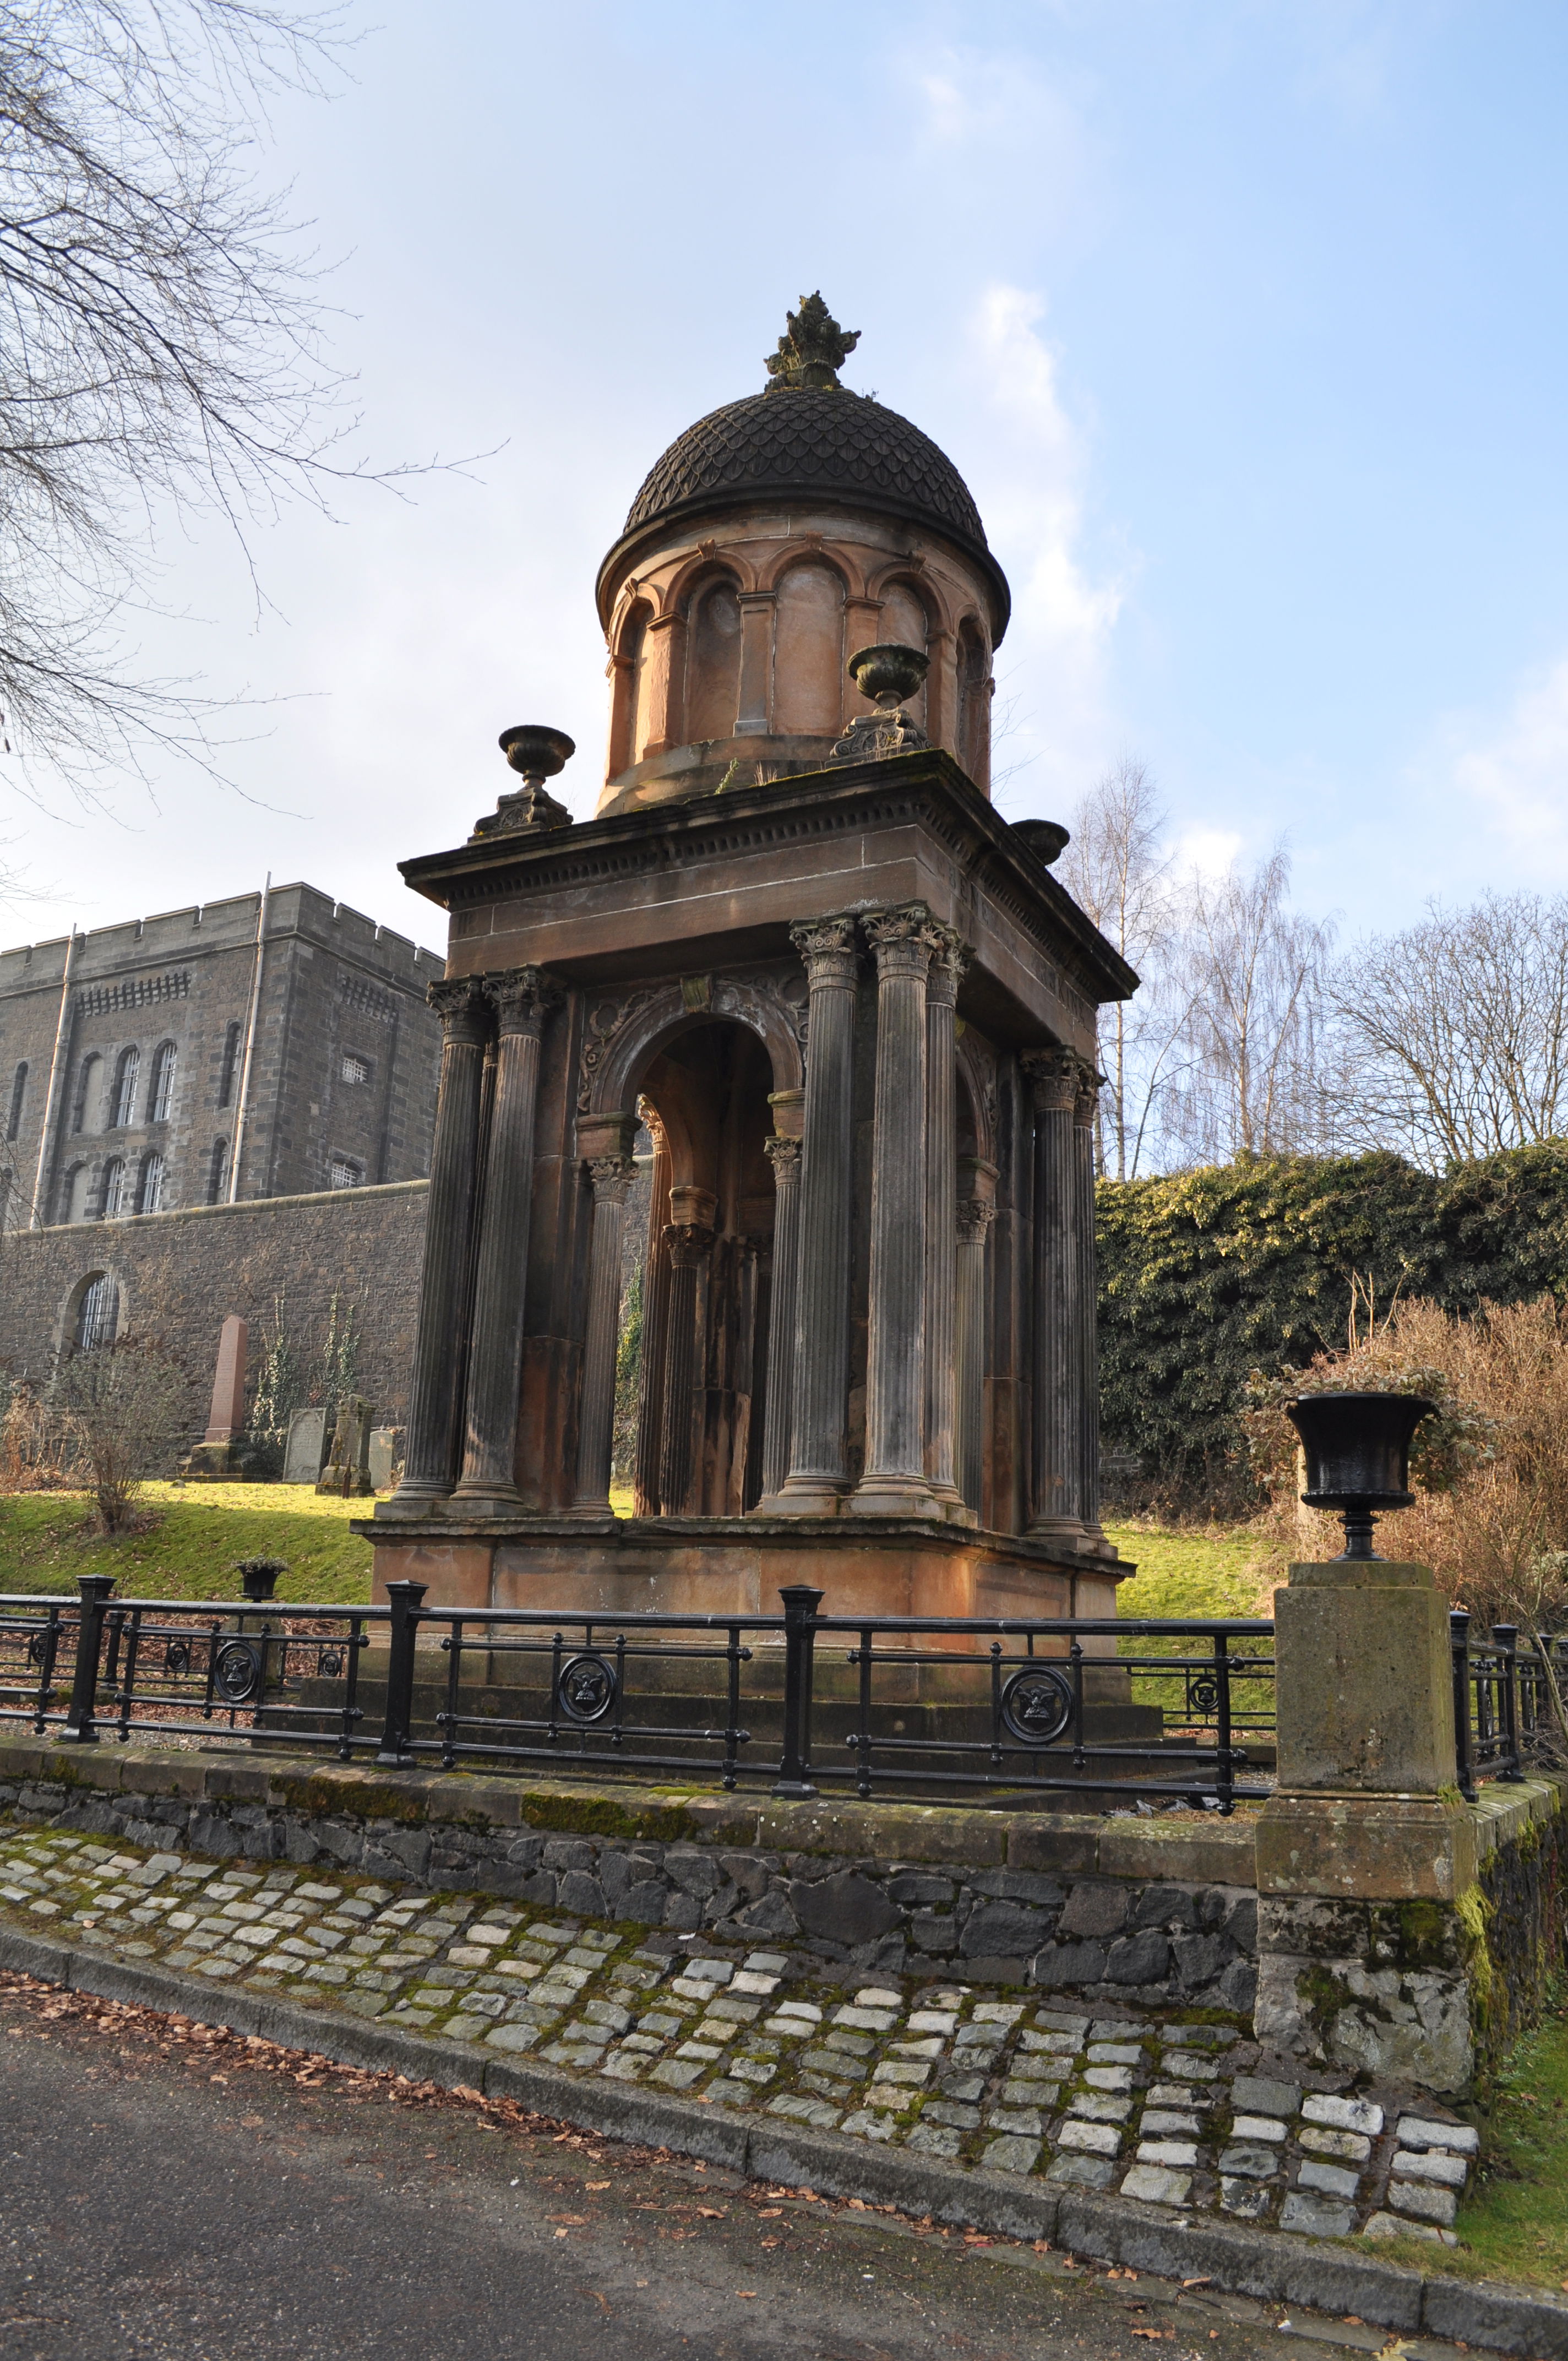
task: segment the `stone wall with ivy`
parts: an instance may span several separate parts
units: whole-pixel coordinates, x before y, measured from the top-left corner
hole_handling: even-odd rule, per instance
[[[1379,1308],[1399,1294],[1427,1297],[1461,1312],[1486,1300],[1507,1303],[1568,1290],[1568,1142],[1530,1148],[1431,1175],[1387,1152],[1347,1159],[1256,1159],[1130,1183],[1102,1182],[1098,1193],[1102,1438],[1108,1456],[1190,1492],[1220,1499],[1246,1488],[1237,1414],[1249,1372],[1300,1365],[1345,1336],[1353,1276],[1371,1284]]]

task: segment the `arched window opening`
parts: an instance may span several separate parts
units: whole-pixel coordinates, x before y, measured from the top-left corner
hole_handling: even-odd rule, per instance
[[[151,1104],[148,1111],[149,1120],[156,1123],[167,1122],[170,1117],[178,1053],[176,1044],[170,1040],[160,1045],[155,1055],[152,1073]]]
[[[878,636],[885,642],[895,642],[926,652],[929,627],[926,607],[912,587],[906,583],[896,582],[889,586],[882,598]],[[927,689],[924,683],[914,697],[905,701],[905,708],[921,728],[927,724]]]
[[[215,1204],[223,1201],[226,1191],[228,1177],[228,1141],[221,1137],[214,1142],[209,1157],[206,1201],[208,1204]]]
[[[628,769],[640,761],[651,730],[651,671],[649,638],[650,608],[641,603],[632,609],[621,633],[617,682],[617,725],[611,763],[617,771]]]
[[[974,783],[989,794],[991,685],[989,661],[984,642],[972,620],[966,620],[959,629],[959,756],[962,767]]]
[[[130,1047],[122,1051],[116,1065],[110,1128],[126,1128],[134,1122],[140,1063],[139,1048]]]
[[[88,1218],[91,1175],[91,1166],[83,1160],[71,1166],[66,1175],[61,1198],[61,1220],[67,1224],[79,1224]]]
[[[221,1109],[229,1106],[233,1101],[242,1027],[237,1021],[232,1021],[226,1027],[221,1069],[217,1104]]]
[[[90,1274],[81,1288],[71,1338],[78,1351],[93,1351],[113,1344],[117,1332],[119,1313],[119,1290],[115,1282],[103,1271]]]
[[[94,1116],[102,1085],[101,1069],[103,1061],[97,1052],[91,1052],[83,1059],[78,1076],[72,1108],[71,1129],[74,1135],[95,1129]]]
[[[14,1140],[18,1137],[28,1071],[27,1061],[21,1061],[16,1068],[11,1093],[6,1132],[7,1140]]]
[[[748,1027],[709,1021],[676,1036],[650,1061],[640,1094],[647,1132],[635,1194],[627,1210],[630,1269],[621,1297],[620,1385],[623,1426],[630,1426],[630,1396],[636,1398],[634,1466],[630,1469],[638,1513],[740,1515],[761,1496],[775,1189],[765,1144],[773,1131],[771,1060],[762,1041]]]
[[[840,730],[846,698],[853,693],[843,675],[843,588],[837,574],[824,564],[811,563],[791,567],[779,584],[776,607],[774,683],[774,729],[781,733],[836,737]]]
[[[104,1168],[103,1189],[103,1218],[109,1220],[120,1218],[126,1211],[126,1167],[124,1158],[111,1158]]]
[[[738,711],[742,616],[734,583],[726,577],[701,587],[693,603],[688,641],[685,735],[688,743],[726,740],[733,736]]]
[[[364,1166],[356,1159],[334,1153],[329,1159],[329,1188],[333,1190],[355,1189],[362,1185],[364,1179]]]
[[[154,1151],[144,1158],[136,1211],[142,1214],[155,1213],[162,1210],[165,1178],[165,1159],[160,1153]]]

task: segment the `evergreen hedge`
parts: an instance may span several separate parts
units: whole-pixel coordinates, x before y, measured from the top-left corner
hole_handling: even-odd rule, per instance
[[[1529,1147],[1432,1175],[1386,1151],[1348,1159],[1264,1158],[1098,1189],[1102,1429],[1106,1451],[1135,1455],[1146,1477],[1211,1498],[1245,1488],[1237,1416],[1248,1373],[1306,1364],[1320,1350],[1344,1343],[1354,1274],[1373,1284],[1379,1310],[1398,1294],[1429,1297],[1453,1312],[1568,1290],[1568,1142]]]

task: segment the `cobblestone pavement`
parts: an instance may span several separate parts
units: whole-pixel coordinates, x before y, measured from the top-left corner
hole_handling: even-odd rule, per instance
[[[343,2067],[243,2036],[8,1976],[0,1978],[5,2204],[0,2214],[0,2356],[31,2361],[539,2361],[590,2341],[635,2361],[1128,2361],[1157,2345],[1175,2361],[1262,2361],[1350,2352],[1455,2361],[1457,2349],[1117,2269],[1083,2268],[1054,2252],[811,2198],[540,2121],[519,2109]]]
[[[1088,2011],[948,1982],[900,1978],[844,1987],[784,1950],[722,1951],[716,1942],[583,1921],[468,1895],[430,1894],[282,1865],[223,1863],[112,1845],[73,1834],[14,1826],[0,1835],[0,1909],[15,1925],[67,1935],[73,1944],[336,2007],[500,2054],[525,2053],[572,2073],[643,2084],[742,2113],[761,2113],[941,2158],[1122,2194],[1189,2218],[1204,2210],[1321,2238],[1395,2235],[1448,2238],[1476,2147],[1476,2133],[1418,2093],[1354,2087],[1349,2075],[1311,2074],[1260,2053],[1244,2023],[1203,2012]]]

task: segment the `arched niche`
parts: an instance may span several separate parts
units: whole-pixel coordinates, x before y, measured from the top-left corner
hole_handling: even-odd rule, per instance
[[[844,584],[835,569],[817,558],[791,566],[779,579],[776,595],[774,637],[773,730],[781,735],[837,736],[841,728],[848,686],[844,677]]]
[[[738,585],[730,574],[721,573],[699,579],[687,602],[684,737],[687,742],[723,741],[734,734],[739,706],[741,639],[741,613]]]
[[[651,654],[649,629],[652,611],[646,600],[634,600],[623,620],[614,658],[614,684],[611,725],[610,764],[612,774],[638,762],[649,734],[651,698]]]
[[[990,791],[991,685],[989,652],[977,622],[971,616],[960,623],[958,638],[958,756],[964,772],[988,795]]]
[[[878,638],[884,642],[896,642],[926,652],[931,625],[926,603],[912,583],[896,578],[883,589],[878,624]],[[904,709],[909,712],[921,728],[927,726],[928,690],[924,682],[916,696],[904,701]]]

